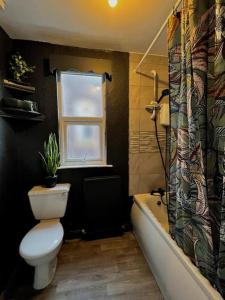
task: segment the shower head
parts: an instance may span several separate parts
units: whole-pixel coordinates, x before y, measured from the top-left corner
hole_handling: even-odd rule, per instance
[[[160,97],[157,102],[160,103],[162,99],[166,96],[169,96],[169,89],[164,89],[162,92],[161,96]]]

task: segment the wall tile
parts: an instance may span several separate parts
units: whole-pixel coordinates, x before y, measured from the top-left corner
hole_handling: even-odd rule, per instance
[[[154,89],[152,87],[148,86],[149,87],[144,86],[143,88],[143,86],[139,89],[141,90],[140,95],[139,107],[140,109],[144,109],[146,105],[150,104],[151,101],[154,101]]]
[[[159,152],[155,153],[140,153],[139,156],[139,169],[141,174],[151,175],[152,174],[157,174],[162,172],[163,167],[161,159]]]
[[[140,178],[139,174],[130,174],[129,177],[129,195],[132,196],[139,193],[139,180]]]
[[[129,56],[130,62],[132,62],[139,63],[139,62],[142,58],[144,54],[134,53],[130,53]]]
[[[153,86],[154,84],[153,76],[152,74],[152,70],[155,70],[158,74],[158,85],[159,87],[163,87],[168,86],[168,66],[157,65],[145,63],[145,64],[142,65],[140,69],[141,74],[140,77],[140,82],[141,86]]]
[[[141,66],[140,71],[141,75],[133,72],[139,62],[143,56],[142,54],[130,53],[129,96],[129,111],[130,115],[129,120],[129,184],[129,192],[131,196],[138,193],[146,193],[159,187],[164,187],[164,177],[162,164],[155,135],[155,127],[154,123],[150,118],[150,114],[145,111],[145,106],[154,100],[154,84],[151,72],[151,70],[156,70],[159,76],[158,89],[158,98],[160,97],[163,89],[168,88],[168,59],[165,57],[150,55],[146,58],[145,63]],[[165,151],[165,129],[160,125],[159,114],[157,120],[160,144],[164,154]],[[168,97],[163,100],[163,102],[168,101]]]
[[[140,71],[141,69],[141,73],[146,74],[144,75],[152,76],[152,71],[154,70],[158,73],[159,66],[155,64],[149,63],[143,63],[141,66]],[[161,65],[160,67],[162,67]]]
[[[134,71],[136,67],[136,63],[130,63],[129,68],[129,84],[131,85],[135,85],[139,86],[140,84],[140,75]]]
[[[151,131],[140,131],[139,140],[140,153],[158,153],[159,151],[156,137],[155,132]],[[158,131],[158,137],[162,151],[164,152],[165,150],[165,145],[166,139],[165,132],[161,131]]]
[[[141,109],[143,110],[140,110],[140,131],[153,131],[155,130],[154,121],[151,120],[150,116],[151,116],[149,112],[148,113],[145,109]]]
[[[153,78],[151,74],[148,74],[141,72],[140,79],[140,83],[141,87],[152,87],[154,86],[154,82]],[[150,73],[149,71],[148,73]]]
[[[168,65],[168,57],[164,56],[150,55],[148,55],[145,61],[145,63],[149,63],[155,65],[164,65],[162,66]]]
[[[148,193],[152,191],[161,187],[161,188],[165,188],[165,181],[163,172],[158,174],[149,174],[151,175],[144,174],[140,174],[139,180],[139,184],[138,193]]]
[[[129,147],[129,153],[158,153],[159,151],[157,142],[155,134],[155,132],[151,131],[131,131],[129,135],[130,144]],[[159,142],[164,155],[166,143],[166,136],[165,132],[159,130],[158,134]]]
[[[164,56],[160,56],[149,54],[145,59],[144,63],[147,63],[159,65],[167,65],[168,63],[168,57]],[[144,53],[130,53],[129,60],[130,58],[130,62],[134,62],[139,63],[140,61],[143,57]]]
[[[129,115],[130,115],[129,118],[129,131],[139,131],[140,129],[140,113],[139,109],[131,109]]]
[[[140,131],[130,131],[129,134],[129,153],[140,153]]]
[[[132,109],[136,109],[140,108],[140,97],[141,93],[140,88],[139,86],[131,85],[130,84],[129,91],[129,108]]]
[[[168,87],[168,68],[166,67],[162,67],[157,70],[158,71],[159,79],[159,87]]]
[[[132,174],[139,174],[140,172],[140,155],[139,153],[135,154],[131,154],[133,153],[129,154],[129,173]]]

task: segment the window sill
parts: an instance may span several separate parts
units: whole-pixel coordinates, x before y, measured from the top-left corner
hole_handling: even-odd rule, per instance
[[[73,165],[69,166],[66,165],[58,167],[58,169],[72,169],[87,168],[111,168],[114,166],[112,165]]]

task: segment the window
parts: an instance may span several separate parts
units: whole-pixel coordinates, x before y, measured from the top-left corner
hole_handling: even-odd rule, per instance
[[[100,75],[94,74],[76,73],[67,71],[69,72],[58,72],[57,77],[58,101],[59,131],[60,129],[60,142],[61,164],[62,166],[79,166],[106,165],[106,151],[105,128],[106,113],[105,112],[105,95],[106,93],[104,77]]]

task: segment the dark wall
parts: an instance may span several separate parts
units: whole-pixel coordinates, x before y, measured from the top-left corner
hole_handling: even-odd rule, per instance
[[[19,238],[19,232],[17,232],[17,213],[18,209],[17,194],[18,190],[17,163],[17,150],[15,129],[13,124],[9,123],[4,119],[0,117],[0,235],[1,239],[0,272],[0,290],[1,290],[11,273],[16,261],[17,253],[17,246]],[[5,92],[2,86],[2,80],[6,74],[6,65],[12,44],[10,39],[0,27],[0,99],[5,93]]]
[[[34,97],[38,103],[40,110],[46,117],[45,122],[39,123],[11,120],[0,117],[0,225],[1,247],[2,251],[0,265],[1,272],[0,289],[6,284],[19,258],[18,251],[19,244],[22,238],[33,225],[35,221],[31,212],[27,192],[34,185],[41,184],[44,176],[39,157],[38,151],[42,151],[44,142],[50,132],[58,132],[56,85],[56,78],[48,73],[48,62],[51,56],[56,54],[62,57],[70,55],[77,57],[100,58],[110,60],[112,67],[112,82],[108,84],[107,115],[107,142],[108,164],[112,164],[114,168],[67,169],[59,171],[59,182],[68,182],[72,184],[66,215],[63,221],[66,233],[75,231],[82,228],[85,224],[83,212],[83,177],[100,176],[119,174],[122,178],[123,210],[123,220],[127,221],[129,208],[128,191],[128,85],[129,59],[127,53],[100,51],[68,47],[29,41],[11,40],[0,27],[0,100],[7,91],[2,85],[2,79],[6,77],[7,63],[10,52],[19,51],[31,66],[35,64],[36,68],[29,81],[38,89]]]
[[[26,126],[25,130],[19,132],[20,142],[18,147],[20,178],[20,184],[24,192],[23,199],[26,199],[26,192],[35,184],[39,184],[43,182],[43,178],[38,151],[42,151],[42,146],[51,131],[58,133],[57,104],[56,79],[54,75],[49,75],[46,62],[50,59],[52,55],[61,55],[62,65],[64,57],[69,55],[76,57],[98,58],[110,60],[112,67],[112,82],[108,84],[107,115],[107,141],[108,163],[113,165],[113,168],[97,168],[75,169],[59,170],[59,180],[62,182],[68,182],[72,184],[67,211],[64,221],[65,229],[72,230],[80,228],[84,225],[84,221],[82,207],[82,199],[83,177],[118,174],[122,177],[124,220],[127,216],[128,202],[128,86],[129,58],[127,53],[115,52],[108,52],[60,46],[44,43],[14,40],[13,45],[14,51],[19,51],[29,64],[37,66],[30,82],[36,86],[37,90],[35,97],[37,101],[41,112],[46,115],[46,120],[42,123],[31,126]]]

